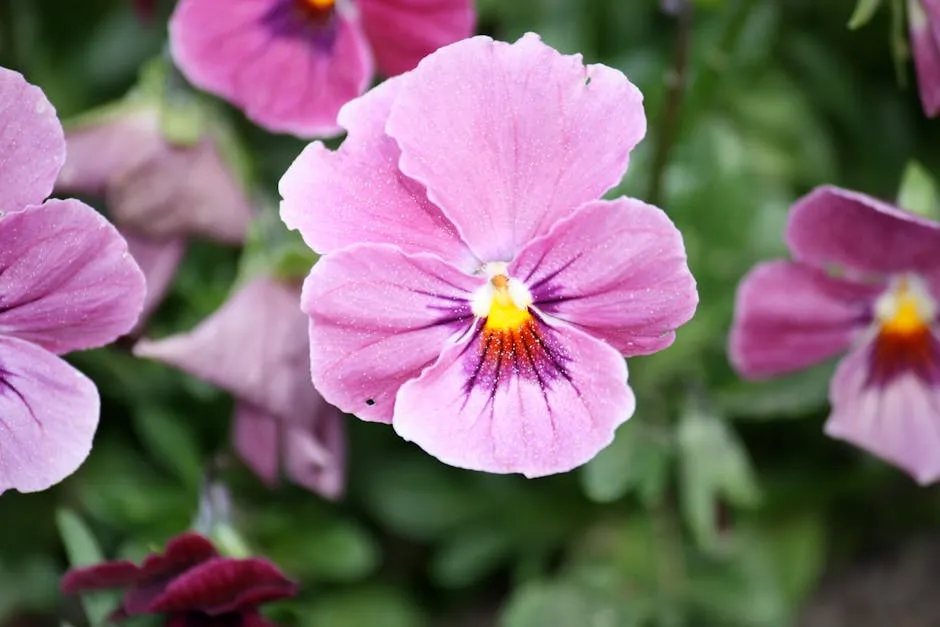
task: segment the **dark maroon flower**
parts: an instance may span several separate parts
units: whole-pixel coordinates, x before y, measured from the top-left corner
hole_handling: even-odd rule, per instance
[[[150,554],[140,566],[128,561],[107,562],[89,567],[69,570],[61,580],[62,593],[69,594],[123,587],[126,591],[120,605],[111,615],[111,620],[118,621],[131,616],[149,614],[165,614],[167,627],[270,627],[270,623],[261,617],[257,607],[267,602],[292,596],[296,593],[296,584],[285,577],[275,565],[261,558],[240,559],[221,557],[209,540],[196,533],[185,533],[168,541],[164,554]]]

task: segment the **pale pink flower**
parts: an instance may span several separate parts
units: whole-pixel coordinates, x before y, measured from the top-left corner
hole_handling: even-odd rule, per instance
[[[322,256],[305,283],[301,304],[309,317],[313,382],[329,402],[366,420],[392,423],[398,433],[448,464],[472,469],[537,476],[566,471],[587,461],[611,441],[615,428],[632,415],[635,403],[623,357],[659,352],[674,341],[674,330],[692,317],[698,299],[679,232],[661,210],[633,199],[598,200],[623,178],[631,149],[644,137],[646,127],[641,94],[620,71],[601,65],[584,66],[580,56],[563,56],[530,34],[511,45],[480,36],[448,46],[427,57],[414,71],[387,82],[341,109],[339,120],[350,133],[339,151],[331,152],[318,142],[307,147],[281,180],[282,219]]]

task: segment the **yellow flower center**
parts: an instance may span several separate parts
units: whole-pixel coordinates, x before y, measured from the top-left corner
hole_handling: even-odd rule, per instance
[[[880,326],[880,332],[887,335],[908,337],[921,334],[932,325],[937,313],[936,303],[920,279],[912,276],[899,276],[885,293],[880,296],[875,305],[875,316]]]
[[[511,331],[520,328],[534,317],[529,310],[533,298],[523,283],[509,277],[506,273],[506,263],[496,262],[485,265],[484,272],[490,280],[475,291],[471,300],[471,307],[475,316],[485,319],[484,329],[488,331]]]

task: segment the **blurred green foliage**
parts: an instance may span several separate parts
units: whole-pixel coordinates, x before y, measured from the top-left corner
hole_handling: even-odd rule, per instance
[[[725,345],[737,281],[756,261],[786,255],[781,236],[788,204],[815,185],[830,182],[889,198],[896,195],[909,162],[901,199],[917,210],[936,211],[938,199],[929,175],[940,167],[938,127],[923,119],[914,89],[900,87],[892,56],[899,52],[888,4],[840,0],[698,0],[688,22],[661,11],[659,0],[479,0],[479,31],[508,41],[533,30],[556,48],[622,69],[644,92],[650,128],[622,185],[612,193],[644,197],[663,206],[683,231],[702,303],[671,349],[629,362],[639,408],[608,450],[574,474],[534,480],[449,469],[396,437],[390,428],[351,420],[349,494],[333,504],[289,485],[269,491],[229,455],[230,401],[224,394],[160,365],[136,360],[121,346],[74,356],[73,361],[98,382],[105,407],[93,454],[78,473],[50,492],[0,497],[0,624],[54,625],[87,621],[77,601],[58,597],[56,579],[69,563],[85,563],[98,550],[109,556],[139,557],[195,521],[206,468],[211,465],[234,499],[231,527],[255,551],[269,556],[303,584],[302,595],[277,607],[271,616],[287,627],[412,627],[453,625],[514,627],[781,626],[792,624],[825,567],[940,524],[940,502],[935,489],[919,489],[900,472],[822,435],[830,365],[758,385],[738,380],[726,362]],[[166,1],[153,24],[139,24],[125,0],[8,0],[0,5],[0,64],[19,70],[45,90],[65,119],[117,99],[133,85],[143,64],[164,53]],[[304,143],[262,132],[228,109],[246,151],[264,217],[245,254],[206,243],[192,246],[170,296],[147,330],[156,337],[190,328],[224,301],[239,268],[261,263],[295,275],[314,260],[275,226],[276,181]],[[681,105],[669,113],[676,90],[676,49],[688,44]],[[101,617],[96,601],[85,600],[89,619]]]

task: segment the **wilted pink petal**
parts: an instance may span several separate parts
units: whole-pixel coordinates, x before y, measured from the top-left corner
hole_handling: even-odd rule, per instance
[[[515,337],[481,334],[487,342],[481,345],[476,338],[446,347],[439,360],[418,377],[404,384],[399,391],[393,425],[397,433],[446,463],[464,468],[494,472],[516,472],[532,477],[568,471],[588,461],[611,442],[616,428],[633,414],[636,400],[627,385],[627,366],[616,350],[572,327],[537,322]],[[492,349],[493,342],[503,343],[501,348]]]
[[[136,236],[125,231],[123,235],[127,243],[128,251],[135,260],[145,276],[147,290],[138,328],[160,304],[170,287],[184,255],[186,246],[185,241],[181,238],[162,240]]]
[[[476,256],[483,261],[509,261],[530,239],[544,234],[560,219],[565,218],[584,203],[596,199],[620,182],[628,163],[630,152],[647,131],[641,94],[620,71],[601,65],[584,66],[580,55],[564,56],[542,43],[536,35],[528,34],[512,45],[478,36],[441,49],[423,61],[419,70],[404,76],[385,129],[401,148],[400,170],[427,188],[429,198],[451,220]]]
[[[669,346],[674,340],[676,329],[692,317],[698,301],[694,279],[688,269],[681,233],[661,210],[637,200],[621,198],[613,201],[595,201],[584,206],[570,217],[555,224],[549,233],[529,243],[508,268],[509,275],[520,279],[527,285],[539,310],[581,328],[592,336],[605,340],[627,357],[656,352]]]
[[[912,271],[934,272],[940,265],[940,224],[919,217],[863,194],[825,185],[805,196],[792,207],[786,234],[786,239],[791,252],[798,261],[823,269],[831,265],[850,271],[880,275]]]
[[[749,377],[762,377],[778,375],[808,367],[840,354],[870,322],[870,305],[885,285],[869,285],[833,278],[822,271],[792,262],[778,261],[758,265],[742,281],[738,289],[734,319],[729,342],[729,356],[738,371]]]
[[[384,129],[391,103],[397,94],[401,79],[390,79],[342,108],[338,122],[350,132],[338,151],[330,151],[319,142],[311,143],[294,162],[280,181],[281,217],[289,228],[298,229],[309,246],[323,255],[355,243],[386,243],[398,245],[404,252],[431,252],[456,265],[479,266],[457,234],[455,228],[439,209],[428,201],[425,190],[398,172],[399,149],[393,140],[386,135]]]
[[[338,410],[321,399],[321,404],[316,413],[302,414],[309,417],[305,420],[288,420],[282,422],[285,453],[285,466],[288,474],[294,482],[327,498],[335,499],[341,496],[345,487],[346,473],[346,418]]]
[[[388,76],[393,76],[414,68],[420,60],[435,49],[471,36],[476,15],[471,0],[355,0],[361,16],[362,25],[371,44],[379,71]]]
[[[42,205],[0,216],[0,240],[4,245],[0,250],[0,335],[10,335],[29,341],[58,354],[105,345],[130,330],[140,313],[145,291],[143,274],[128,254],[125,241],[101,215],[77,200],[50,200]]]
[[[242,459],[260,479],[270,486],[274,486],[278,480],[280,465],[280,421],[277,416],[244,402],[238,402],[236,406],[232,426],[232,436],[234,448]]]
[[[89,454],[99,415],[99,397],[93,383],[63,360],[35,344],[0,335],[0,493],[9,489],[27,492],[44,490],[73,473]]]
[[[0,67],[0,213],[21,209],[28,205],[41,203],[52,191],[53,184],[65,158],[65,146],[62,129],[53,107],[40,89],[26,82],[20,73]]]
[[[313,382],[328,402],[365,420],[391,422],[395,404],[395,396],[402,384],[420,374],[421,370],[434,362],[449,339],[461,333],[472,321],[469,298],[479,280],[462,273],[429,254],[407,256],[395,247],[367,244],[344,249],[322,258],[314,267],[304,286],[301,305],[311,319],[310,336]]]
[[[935,1],[931,3],[926,0],[908,0],[908,9],[910,44],[915,66],[920,97],[925,114],[929,117],[936,117],[940,112],[940,38],[940,6]]]

